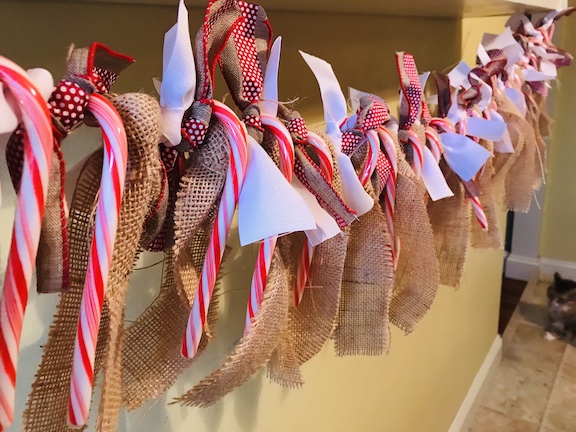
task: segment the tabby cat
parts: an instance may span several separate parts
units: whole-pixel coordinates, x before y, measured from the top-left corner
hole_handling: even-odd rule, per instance
[[[547,288],[548,306],[548,322],[546,328],[546,338],[551,340],[558,338],[573,340],[576,335],[576,281],[562,278],[560,274],[556,272],[554,275],[554,283]]]

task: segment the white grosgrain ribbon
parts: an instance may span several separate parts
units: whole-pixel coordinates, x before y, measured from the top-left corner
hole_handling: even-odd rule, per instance
[[[449,187],[443,174],[434,156],[427,146],[423,146],[423,164],[421,173],[421,177],[425,185],[429,195],[432,200],[435,201],[455,195]]]
[[[267,114],[273,117],[277,117],[278,103],[278,74],[282,39],[279,35],[275,40],[270,50],[270,52],[263,81],[262,98],[258,104],[263,114]]]
[[[315,220],[306,201],[294,188],[283,175],[264,149],[248,134],[249,158],[249,163],[238,203],[238,226],[241,247],[268,238],[294,232],[308,230],[316,228]]]
[[[184,0],[180,0],[177,23],[165,34],[163,54],[163,75],[160,90],[161,119],[160,128],[165,144],[175,146],[181,143],[181,125],[184,113],[193,102],[196,84],[196,71],[190,36],[188,20],[188,12],[184,4]]]
[[[327,134],[333,142],[337,153],[337,161],[342,179],[342,193],[345,203],[355,212],[356,216],[360,216],[371,210],[374,205],[374,200],[364,189],[348,156],[341,152],[342,144],[340,126],[347,116],[347,107],[345,98],[338,81],[330,64],[323,60],[300,51],[300,53],[314,74],[318,82],[323,103]]]
[[[448,132],[439,134],[442,144],[444,157],[447,163],[460,178],[465,181],[470,181],[485,164],[491,153],[473,140],[464,135]]]

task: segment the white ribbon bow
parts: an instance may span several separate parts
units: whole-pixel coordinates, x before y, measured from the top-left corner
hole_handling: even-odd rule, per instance
[[[341,152],[342,146],[340,126],[347,116],[347,107],[345,98],[338,81],[330,64],[323,60],[300,51],[300,53],[314,74],[318,82],[323,103],[327,134],[333,142],[337,153],[337,161],[342,178],[343,200],[359,217],[371,210],[374,204],[374,200],[364,189],[360,181],[349,157]]]
[[[188,20],[188,13],[183,0],[180,0],[177,23],[165,34],[163,54],[163,75],[159,91],[160,95],[161,115],[160,130],[166,145],[177,146],[181,141],[181,125],[184,113],[190,106],[194,100],[194,96],[196,85],[196,71],[190,36]],[[155,82],[157,88],[159,83]]]

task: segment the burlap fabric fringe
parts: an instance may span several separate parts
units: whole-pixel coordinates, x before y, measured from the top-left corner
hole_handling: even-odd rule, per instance
[[[259,329],[243,336],[235,348],[234,352],[220,368],[201,381],[189,391],[175,399],[174,403],[190,406],[210,406],[251,377],[255,371],[261,367],[262,363],[261,353],[272,353],[277,344],[279,335],[287,318],[290,296],[288,288],[288,279],[279,249],[275,249],[269,272],[267,285],[261,307],[254,318],[251,329]],[[253,357],[252,352],[258,354]]]
[[[383,210],[378,204],[373,186],[370,181],[365,187],[367,191],[375,200],[375,206],[351,225],[349,239],[343,273],[337,323],[334,333],[336,355],[340,356],[349,355],[379,355],[388,351],[390,341],[389,320],[389,310],[393,292],[394,278],[391,238],[387,231],[386,220]],[[367,156],[365,145],[354,153],[352,161],[358,173],[364,164]]]
[[[459,178],[447,164],[441,159],[440,166],[448,185],[455,195],[436,201],[430,200],[427,205],[428,213],[434,236],[436,254],[439,264],[440,283],[454,288],[458,287],[462,276],[469,241],[470,225],[470,212],[469,205],[466,199],[464,187]]]
[[[102,151],[98,151],[87,160],[80,174],[69,211],[70,267],[71,285],[69,290],[62,294],[54,320],[51,326],[40,365],[35,377],[24,414],[23,429],[32,432],[49,432],[74,430],[67,426],[67,411],[73,351],[81,299],[84,286],[95,213],[95,209],[99,188],[103,157]],[[98,340],[96,364],[100,364],[105,346],[105,337],[101,329]],[[108,312],[105,306],[103,314],[104,320]]]
[[[282,340],[269,367],[269,375],[276,383],[289,387],[294,387],[300,384],[297,378],[299,374],[292,360],[295,356],[298,365],[302,365],[318,353],[333,334],[337,319],[344,266],[349,237],[349,228],[345,228],[342,233],[322,243],[315,247],[307,283],[300,304],[296,308],[292,303],[289,312],[289,321]],[[313,181],[316,172],[301,148],[296,148],[296,157],[301,161],[311,188],[321,195],[326,186],[325,181],[319,177]],[[336,163],[333,170],[332,188],[339,196],[342,192],[341,176]],[[333,160],[336,158],[335,150],[330,140],[325,135],[318,133],[330,148]],[[285,111],[284,116],[289,119],[299,117],[298,113]],[[312,152],[307,156],[317,163],[316,154]]]
[[[174,248],[166,254],[164,279],[159,296],[147,310],[127,329],[124,348],[125,366],[125,376],[123,396],[128,409],[136,409],[148,400],[164,393],[193,361],[182,357],[180,353],[183,333],[189,316],[191,304],[198,284],[198,276],[202,268],[214,219],[226,177],[226,171],[229,161],[229,143],[223,126],[214,119],[202,145],[193,152],[181,178],[174,214]],[[207,330],[213,328],[217,306],[217,293],[215,292],[210,306]],[[207,340],[204,336],[199,351],[205,348]]]
[[[538,190],[545,181],[547,169],[547,146],[543,136],[549,135],[549,118],[545,111],[543,114],[542,109],[546,110],[546,99],[537,93],[525,92],[527,107],[527,111],[526,120],[532,127],[536,144],[535,161],[535,170],[534,189]],[[525,86],[529,89],[529,86]]]
[[[479,174],[477,183],[481,194],[480,198],[482,203],[483,209],[486,215],[488,223],[488,230],[483,230],[477,222],[473,219],[471,223],[471,245],[476,248],[499,249],[502,247],[503,235],[500,227],[499,214],[501,207],[495,196],[493,191],[492,178],[494,174],[493,160],[495,156],[491,156],[486,162]],[[484,147],[492,154],[494,154],[494,144],[490,141],[480,140],[479,144]],[[474,212],[470,209],[471,214]]]
[[[529,209],[536,181],[535,165],[537,145],[532,126],[524,119],[511,101],[501,92],[495,92],[494,96],[499,112],[506,122],[514,148],[514,153],[496,153],[494,164],[496,171],[494,179],[494,187],[497,194],[504,196],[507,208],[512,211],[525,212]]]
[[[439,284],[439,266],[436,254],[433,232],[426,209],[423,186],[415,179],[413,171],[403,156],[403,153],[397,142],[398,165],[396,197],[395,228],[402,245],[395,277],[394,294],[390,309],[390,320],[395,326],[408,333],[414,330],[418,323],[425,315],[433,303]],[[396,134],[391,130],[392,135],[396,141]]]

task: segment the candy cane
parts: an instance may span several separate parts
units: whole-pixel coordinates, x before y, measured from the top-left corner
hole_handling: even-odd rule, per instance
[[[443,130],[444,132],[448,132],[455,133],[456,131],[454,126],[451,122],[446,119],[437,118],[433,118],[429,121],[429,125],[432,126],[436,127]]]
[[[379,138],[377,132],[373,130],[366,131],[366,140],[368,140],[369,144],[367,155],[367,160],[359,175],[359,178],[363,186],[367,184],[372,174],[376,168],[380,146]]]
[[[413,152],[414,156],[412,162],[412,167],[417,178],[420,178],[422,172],[423,162],[423,147],[422,149],[423,144],[420,139],[418,135],[413,131],[409,130],[409,137],[408,141],[412,144]]]
[[[487,218],[480,201],[477,197],[474,197],[468,196],[468,199],[471,201],[473,209],[475,216],[483,230],[487,230],[488,228],[488,222]]]
[[[191,358],[196,355],[206,321],[209,307],[219,269],[225,248],[226,241],[247,168],[248,150],[246,142],[246,131],[238,117],[225,105],[213,99],[213,113],[225,127],[231,144],[230,161],[227,171],[226,182],[211,236],[204,264],[183,340],[181,352],[184,357]]]
[[[260,245],[255,268],[252,279],[248,306],[246,315],[245,332],[249,330],[252,321],[260,308],[268,277],[268,274],[277,241],[277,235],[263,240]],[[270,130],[277,139],[280,151],[280,169],[285,178],[290,182],[292,179],[294,171],[294,150],[292,140],[289,132],[283,124],[276,118],[262,113],[261,117],[262,125]]]
[[[391,173],[387,181],[385,191],[385,205],[384,209],[388,230],[392,240],[392,252],[394,263],[394,268],[396,269],[398,262],[401,246],[400,240],[395,233],[394,222],[395,204],[397,177],[397,159],[396,146],[394,140],[386,128],[378,128],[377,132],[391,165]]]
[[[301,302],[309,274],[315,247],[308,239],[304,245],[303,251],[298,266],[297,274],[295,279],[294,294],[294,303],[297,307]],[[330,184],[332,183],[333,173],[333,162],[331,153],[326,143],[316,134],[308,131],[308,143],[316,149],[320,162],[320,168]]]
[[[101,182],[93,235],[86,278],[82,298],[74,349],[68,408],[68,423],[74,427],[80,427],[86,423],[88,416],[92,391],[94,371],[94,361],[105,290],[111,265],[127,167],[127,142],[126,133],[119,114],[108,100],[99,94],[91,94],[88,104],[88,108],[98,121],[103,132],[104,156]]]
[[[26,76],[26,72],[4,57],[0,57],[0,79],[11,92],[21,111],[26,132],[24,160],[11,243],[0,306],[0,431],[7,431],[13,420],[15,396],[16,375],[19,345],[32,275],[34,270],[50,171],[53,143],[50,115],[46,103],[42,98],[41,94]]]
[[[333,164],[332,155],[327,145],[321,137],[316,134],[312,132],[308,131],[308,138],[307,142],[315,149],[319,158],[320,163],[320,167],[325,176],[331,181],[333,176]]]
[[[441,158],[442,152],[442,147],[440,139],[436,131],[433,127],[427,126],[425,133],[427,141],[431,143],[430,148],[433,155],[437,163],[439,163]]]

